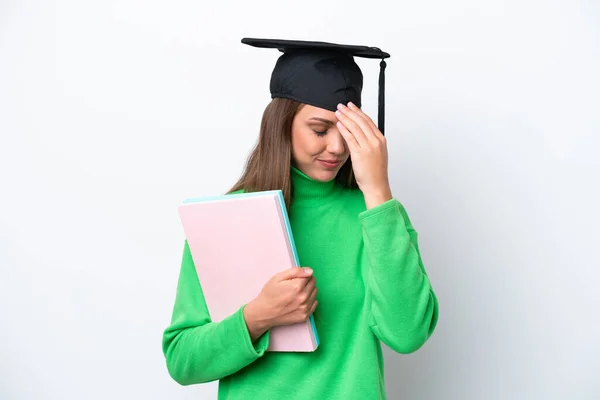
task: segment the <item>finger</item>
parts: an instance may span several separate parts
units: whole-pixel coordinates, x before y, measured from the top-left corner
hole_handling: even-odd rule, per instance
[[[356,140],[356,139],[352,133],[339,121],[336,124],[336,125],[342,136],[346,142],[351,153],[355,153],[359,151],[360,150],[360,146]]]
[[[350,111],[347,107],[340,105],[338,111],[336,111],[336,115],[338,119],[352,134],[355,138],[360,147],[364,147],[368,145],[368,139],[358,124],[347,115],[346,112]],[[341,111],[343,110],[349,110],[347,111]]]
[[[312,304],[316,301],[316,297],[318,293],[318,288],[316,287],[314,287],[308,298],[306,302],[307,305],[312,306]]]
[[[307,283],[306,288],[307,291],[310,292],[316,287],[316,277],[313,276]]]
[[[309,312],[309,316],[313,314],[315,311],[318,305],[318,301],[316,299],[315,301],[311,307],[310,311]]]
[[[314,276],[309,279],[305,279],[302,283],[302,285],[300,293],[301,294],[307,297],[309,296],[316,286],[316,279]]]
[[[311,290],[306,288],[310,287],[310,281],[315,278],[305,277],[303,278],[297,278],[281,282],[289,285],[289,287],[292,291],[298,295],[303,295],[307,297]]]
[[[296,299],[298,306],[310,306],[315,299],[317,294],[317,288],[315,287],[310,288],[306,287],[303,291],[297,294]]]
[[[374,140],[376,139],[375,135],[372,131],[372,127],[368,123],[362,115],[356,112],[357,106],[351,107],[349,102],[349,106],[341,108],[342,112],[350,119],[358,125],[364,134],[366,139],[370,140]]]
[[[297,267],[293,267],[283,271],[276,275],[276,279],[278,282],[286,280],[294,279],[299,278],[305,278],[313,275],[313,271],[311,268],[303,267],[304,268]]]
[[[305,304],[308,311],[307,314],[309,317],[314,312],[318,303],[316,299],[317,292],[316,291],[316,287],[314,293],[312,293],[310,297],[306,302]]]
[[[298,296],[302,295],[306,298],[314,286],[314,277],[304,277],[300,278],[296,278],[288,280],[281,282],[281,284],[286,285],[287,289],[291,291],[291,296]]]
[[[383,135],[377,126],[369,116],[353,103],[349,101],[348,106],[348,107],[356,113],[361,116],[370,127],[372,132],[375,136],[382,136],[383,138]]]

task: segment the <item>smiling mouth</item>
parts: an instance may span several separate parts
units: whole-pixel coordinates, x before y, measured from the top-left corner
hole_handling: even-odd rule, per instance
[[[334,167],[338,166],[341,162],[341,160],[336,160],[332,161],[326,160],[318,160],[327,167]]]
[[[341,162],[341,160],[335,159],[328,160],[326,159],[319,159],[317,160],[331,163],[337,163]]]

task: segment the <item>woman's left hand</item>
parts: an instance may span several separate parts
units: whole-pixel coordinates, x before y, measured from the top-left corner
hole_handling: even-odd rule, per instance
[[[365,197],[365,201],[368,209],[391,199],[392,197],[388,176],[388,164],[387,141],[370,117],[351,102],[346,106],[339,104],[336,113],[338,119],[337,126],[348,146],[355,176],[358,185]]]

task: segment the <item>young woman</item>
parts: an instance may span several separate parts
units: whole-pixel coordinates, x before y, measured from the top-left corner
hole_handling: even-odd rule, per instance
[[[259,47],[278,48],[285,53],[279,58],[271,79],[272,101],[264,112],[257,146],[251,154],[241,178],[229,193],[279,189],[283,191],[298,254],[304,267],[285,270],[270,279],[256,298],[219,323],[211,323],[189,248],[185,243],[172,321],[163,336],[163,350],[170,375],[182,385],[219,380],[219,399],[344,399],[386,399],[381,341],[398,353],[411,353],[420,348],[433,333],[438,319],[438,304],[420,256],[416,233],[404,208],[392,194],[388,178],[388,160],[386,140],[382,132],[360,108],[362,75],[352,56],[384,59],[390,55],[374,48],[323,43],[254,39],[243,39],[244,43]],[[313,314],[321,345],[312,353],[288,353],[268,352],[269,328],[304,321]]]

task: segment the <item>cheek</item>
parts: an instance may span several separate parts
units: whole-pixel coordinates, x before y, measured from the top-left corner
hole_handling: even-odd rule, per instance
[[[322,145],[318,137],[314,133],[311,129],[304,129],[302,130],[296,130],[292,132],[292,150],[295,154],[297,156],[301,157],[309,155],[313,155],[318,154],[322,152]]]

